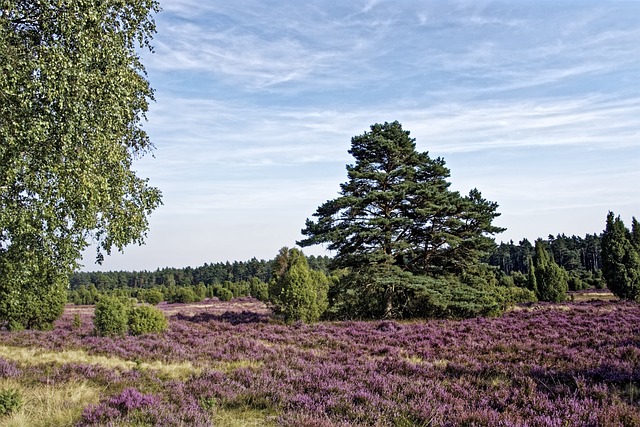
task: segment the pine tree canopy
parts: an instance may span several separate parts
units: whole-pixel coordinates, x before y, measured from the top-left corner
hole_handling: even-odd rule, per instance
[[[474,265],[494,247],[494,241],[489,236],[504,230],[491,223],[498,216],[496,203],[485,200],[477,189],[472,189],[466,197],[448,188],[450,172],[442,158],[431,159],[427,152],[417,152],[414,138],[397,122],[371,125],[371,131],[352,138],[349,152],[355,159],[355,164],[347,166],[348,181],[341,185],[340,196],[321,205],[314,215],[316,221],[308,219],[302,232],[307,238],[297,243],[302,246],[317,244],[327,244],[328,249],[336,251],[336,266],[358,268],[374,264],[392,266],[416,274],[461,273]]]

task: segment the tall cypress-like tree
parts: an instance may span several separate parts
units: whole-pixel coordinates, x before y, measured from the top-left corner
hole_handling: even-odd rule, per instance
[[[537,287],[536,294],[537,298],[542,301],[557,302],[565,301],[568,288],[568,277],[566,271],[556,264],[547,251],[545,242],[539,238],[535,243],[535,252],[533,260],[533,267],[535,275],[535,282]]]
[[[604,278],[608,288],[619,298],[631,300],[640,300],[640,230],[637,220],[633,219],[631,233],[625,226],[619,216],[615,217],[612,211],[607,216],[606,226],[602,238],[602,269]]]

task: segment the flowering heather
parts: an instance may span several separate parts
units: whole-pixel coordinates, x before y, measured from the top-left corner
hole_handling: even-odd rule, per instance
[[[17,377],[21,374],[21,370],[16,367],[15,363],[8,361],[0,357],[0,378],[12,378]]]
[[[461,426],[640,426],[640,305],[623,302],[589,302],[533,305],[495,318],[409,322],[378,321],[284,325],[271,320],[265,306],[251,298],[233,302],[210,301],[196,305],[160,305],[170,316],[169,330],[165,334],[134,337],[95,337],[91,331],[90,309],[67,310],[53,331],[0,332],[0,338],[5,346],[39,346],[52,351],[73,350],[136,362],[135,367],[110,369],[85,363],[64,363],[56,366],[18,363],[22,378],[38,381],[60,382],[85,379],[105,388],[99,404],[87,406],[78,425],[215,425],[217,414],[226,411],[233,414],[248,410],[263,414],[263,423],[290,426]],[[189,363],[192,368],[172,377],[166,371],[142,368],[155,362],[168,365]],[[82,315],[82,327],[73,328],[73,315]],[[0,359],[0,375],[5,364],[15,367],[12,361]]]

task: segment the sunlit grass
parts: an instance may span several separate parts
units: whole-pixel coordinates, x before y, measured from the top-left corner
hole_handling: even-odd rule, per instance
[[[85,382],[72,382],[65,384],[48,385],[46,384],[25,386],[14,380],[2,379],[0,383],[0,388],[11,388],[18,391],[22,395],[23,404],[21,409],[12,415],[0,419],[0,427],[51,427],[72,426],[78,421],[85,406],[89,404],[98,402],[101,390]]]
[[[217,408],[211,411],[213,421],[213,425],[223,427],[256,427],[263,426],[268,427],[277,425],[274,414],[266,410],[259,410],[248,408],[227,409]]]
[[[210,365],[212,369],[226,373],[228,373],[238,369],[247,368],[256,370],[261,368],[264,364],[264,361],[241,360],[235,361],[225,361],[215,362]]]
[[[52,363],[61,364],[67,364],[72,363],[98,365],[110,369],[118,369],[126,371],[135,369],[142,370],[157,370],[161,375],[171,378],[177,379],[186,378],[192,375],[201,373],[202,369],[193,365],[191,362],[173,363],[167,363],[159,361],[149,362],[145,362],[131,361],[116,357],[99,355],[91,355],[82,350],[64,350],[58,352],[26,347],[0,346],[0,357],[25,365],[32,365]]]

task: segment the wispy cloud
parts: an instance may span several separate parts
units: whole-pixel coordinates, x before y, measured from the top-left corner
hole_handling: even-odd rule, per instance
[[[304,221],[321,202],[333,197],[346,177],[344,165],[354,160],[347,154],[351,137],[366,131],[372,123],[399,120],[417,141],[418,149],[445,158],[452,171],[452,186],[464,193],[474,186],[500,205],[500,225],[509,227],[507,238],[536,237],[558,232],[579,233],[596,231],[609,208],[623,215],[639,215],[640,154],[640,30],[638,2],[583,3],[539,2],[357,0],[352,2],[318,1],[222,1],[170,0],[157,20],[156,54],[143,56],[157,94],[146,128],[157,147],[156,158],[146,157],[135,166],[165,193],[165,205],[153,216],[148,249],[135,249],[128,255],[143,267],[273,256],[278,247],[295,242]],[[166,255],[165,247],[177,248]]]

